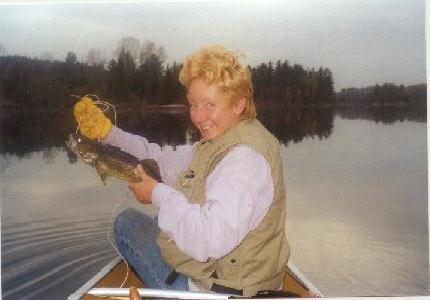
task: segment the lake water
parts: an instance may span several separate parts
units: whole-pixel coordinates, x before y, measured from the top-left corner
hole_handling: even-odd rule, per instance
[[[333,134],[326,140],[310,139],[286,147],[284,151],[288,207],[288,233],[292,246],[292,259],[309,279],[327,296],[410,295],[428,294],[428,280],[427,171],[426,124],[411,122],[396,123],[389,125],[377,124],[371,121],[335,119]]]
[[[305,275],[327,296],[358,296],[429,295],[429,269],[427,189],[427,151],[425,118],[376,119],[368,116],[361,118],[345,113],[309,110],[294,114],[280,114],[262,115],[262,122],[281,140],[287,192],[287,231],[292,250],[292,260]],[[127,191],[126,183],[113,179],[104,187],[93,169],[69,156],[61,145],[74,126],[54,126],[65,120],[36,116],[27,116],[23,119],[15,116],[3,119],[0,140],[1,212],[1,254],[3,299],[64,299],[83,284],[116,255],[107,238],[112,219],[121,210],[129,206],[140,207]],[[120,126],[165,145],[177,145],[193,139],[194,132],[188,130],[189,122],[185,116],[151,116],[141,118],[120,118]],[[141,208],[150,214],[157,213],[152,206]]]

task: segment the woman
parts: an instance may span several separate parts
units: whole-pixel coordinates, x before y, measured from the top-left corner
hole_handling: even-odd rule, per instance
[[[154,220],[133,209],[126,210],[117,217],[115,225],[115,239],[120,252],[139,275],[148,287],[162,289],[199,290],[253,296],[260,290],[277,289],[281,287],[289,255],[289,248],[285,236],[285,196],[282,165],[278,142],[256,118],[251,78],[248,68],[241,65],[237,55],[218,46],[201,49],[185,60],[179,79],[182,85],[186,88],[191,120],[201,134],[201,140],[193,145],[178,147],[176,151],[165,150],[141,137],[127,133],[114,126],[88,98],[76,103],[75,116],[80,125],[80,132],[90,138],[98,138],[140,158],[154,158],[160,166],[163,183],[159,183],[150,177],[138,165],[137,172],[144,180],[140,183],[128,183],[138,201],[144,204],[155,204],[159,209],[158,219]]]

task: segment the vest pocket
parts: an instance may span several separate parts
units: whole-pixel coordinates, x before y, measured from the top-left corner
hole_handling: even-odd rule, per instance
[[[216,274],[218,278],[222,281],[223,280],[227,280],[231,282],[237,282],[240,278],[240,263],[239,259],[230,257],[226,257],[217,263],[216,270]]]

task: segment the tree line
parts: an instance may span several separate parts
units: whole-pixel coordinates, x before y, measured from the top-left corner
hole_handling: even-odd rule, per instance
[[[119,106],[134,107],[149,104],[159,105],[185,102],[185,92],[178,79],[182,65],[178,63],[165,63],[166,55],[163,47],[158,47],[152,42],[146,42],[142,46],[136,38],[129,37],[120,41],[115,52],[117,56],[108,62],[103,58],[100,50],[90,49],[86,61],[79,61],[76,53],[69,51],[66,55],[64,61],[54,60],[48,54],[41,58],[31,58],[23,56],[0,56],[0,100],[24,109],[63,109],[71,104],[69,95],[95,94]],[[271,108],[313,105],[317,106],[334,104],[333,78],[330,70],[322,67],[318,70],[305,68],[298,64],[290,65],[288,61],[269,62],[254,67],[248,66],[252,75],[257,106],[261,108]]]
[[[257,106],[262,108],[273,107],[279,107],[286,108],[306,106],[314,106],[318,107],[325,106],[332,106],[335,102],[332,73],[329,69],[320,67],[318,70],[313,69],[306,69],[302,66],[298,64],[290,65],[286,59],[284,62],[277,61],[275,65],[271,62],[267,64],[263,63],[256,67],[251,67],[252,76]]]
[[[392,83],[383,83],[385,84],[359,88],[353,88],[343,89],[338,93],[336,94],[337,104],[342,106],[349,105],[363,105],[372,107],[379,106],[425,106],[427,99],[427,87],[425,83],[405,87],[404,85],[396,85]]]

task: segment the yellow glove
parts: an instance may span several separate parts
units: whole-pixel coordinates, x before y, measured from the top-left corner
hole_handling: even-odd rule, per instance
[[[93,102],[91,98],[84,96],[80,101],[75,104],[74,109],[74,115],[77,123],[78,123],[81,134],[90,139],[104,139],[109,133],[112,127],[112,123],[103,113],[100,108],[96,106]]]

